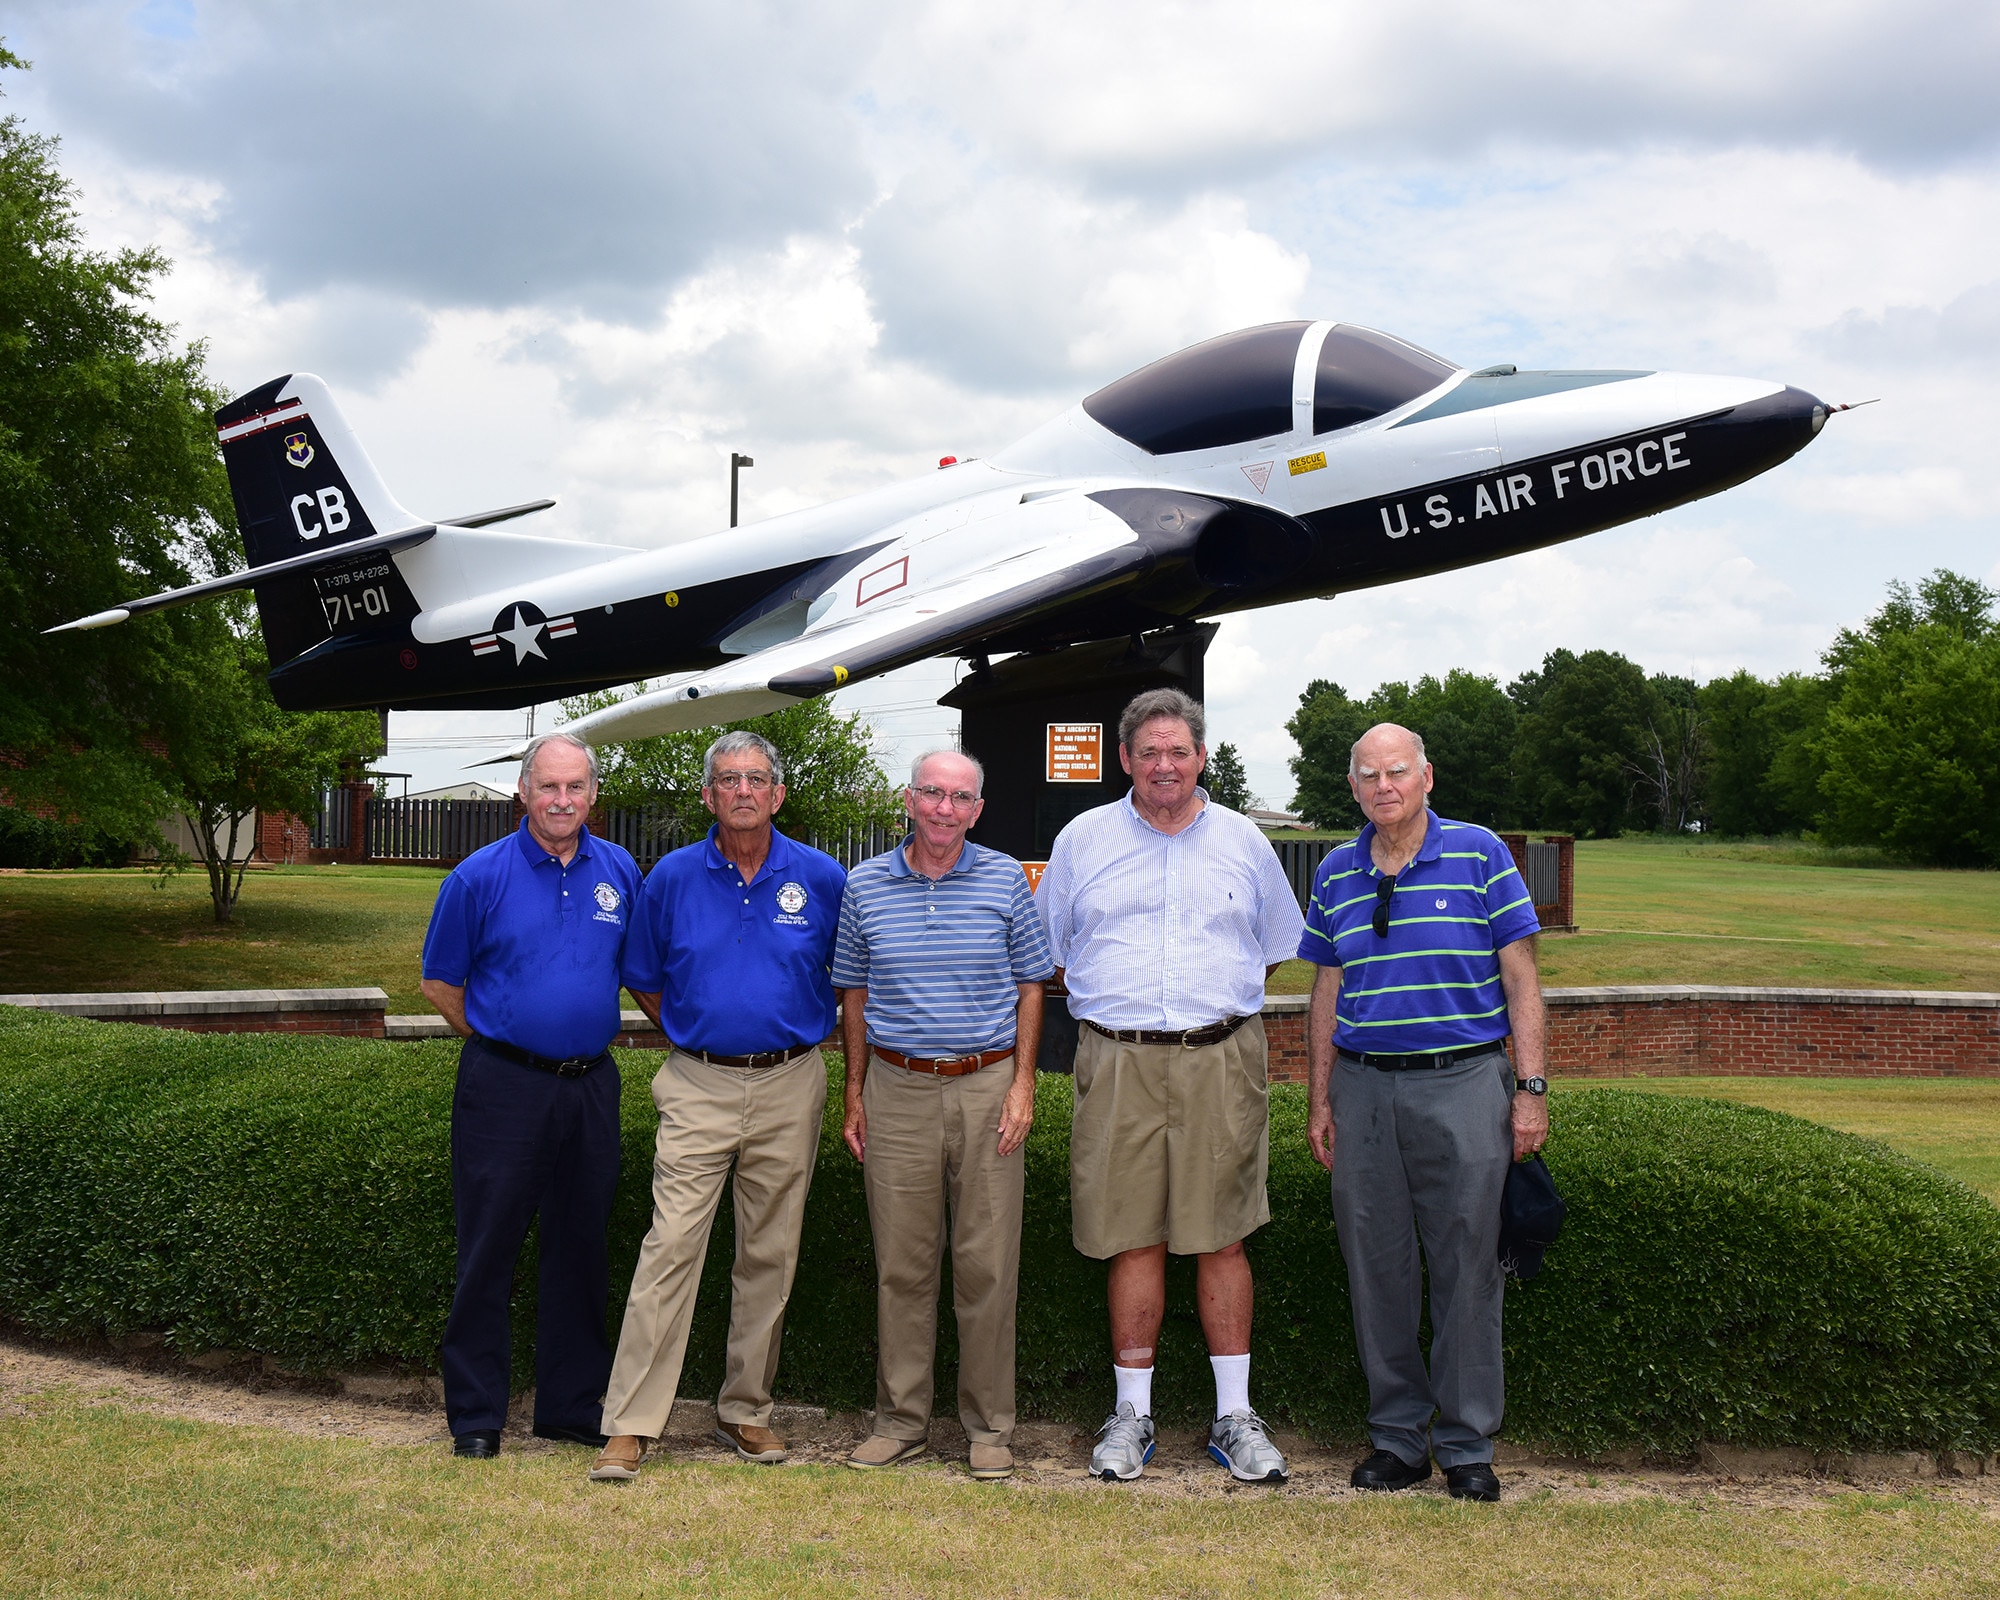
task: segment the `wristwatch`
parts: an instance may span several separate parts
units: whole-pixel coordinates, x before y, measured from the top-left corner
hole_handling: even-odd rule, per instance
[[[1517,1093],[1523,1092],[1535,1096],[1546,1096],[1548,1089],[1547,1079],[1538,1076],[1524,1079],[1516,1077],[1514,1084]]]

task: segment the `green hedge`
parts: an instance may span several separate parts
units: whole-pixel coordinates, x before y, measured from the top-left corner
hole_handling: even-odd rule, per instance
[[[1510,1287],[1507,1314],[1510,1436],[1582,1450],[1631,1445],[1678,1453],[1702,1440],[1854,1450],[2000,1447],[2000,1211],[1959,1183],[1876,1145],[1775,1113],[1612,1089],[1577,1089],[1557,1097],[1550,1164],[1571,1206],[1568,1230],[1537,1281]],[[447,1137],[455,1045],[178,1032],[72,1021],[0,1007],[0,1318],[49,1335],[161,1333],[177,1352],[238,1348],[312,1371],[387,1359],[433,1369],[453,1276]],[[1254,1395],[1265,1413],[1322,1436],[1356,1436],[1366,1408],[1324,1178],[1304,1150],[1302,1094],[1273,1092],[1272,1223],[1251,1242],[1259,1288]],[[1022,1412],[1095,1423],[1108,1399],[1101,1268],[1070,1249],[1066,1165],[1069,1083],[1045,1080],[1029,1155],[1019,1352]],[[835,1097],[825,1132],[779,1379],[784,1398],[857,1409],[872,1403],[874,1271],[858,1169],[838,1142]],[[613,1223],[613,1320],[648,1216],[653,1113],[646,1086],[659,1057],[624,1055],[624,1175]],[[1162,1416],[1193,1418],[1211,1399],[1187,1262],[1174,1263],[1157,1398]],[[698,1394],[718,1385],[732,1228],[724,1208],[699,1304],[685,1387]],[[516,1299],[517,1370],[525,1376],[534,1273],[524,1260]]]

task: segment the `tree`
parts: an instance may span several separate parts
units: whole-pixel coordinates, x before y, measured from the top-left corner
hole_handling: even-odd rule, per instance
[[[1315,828],[1358,828],[1362,819],[1348,787],[1347,774],[1352,746],[1371,723],[1366,706],[1354,702],[1340,686],[1327,680],[1313,680],[1300,697],[1300,706],[1285,726],[1300,748],[1290,765],[1297,787],[1291,805]]]
[[[151,840],[173,804],[171,778],[160,752],[178,743],[201,708],[188,697],[184,665],[219,647],[226,627],[213,607],[196,606],[149,615],[112,629],[44,636],[42,630],[144,593],[238,566],[233,511],[210,416],[221,397],[206,382],[200,345],[181,350],[145,308],[152,282],[168,265],[154,250],[95,253],[82,247],[75,191],[55,168],[55,143],[0,117],[0,636],[0,760],[5,762],[3,801],[101,836]],[[26,65],[0,48],[0,69]]]
[[[1767,682],[1744,670],[1704,685],[1696,696],[1707,725],[1708,771],[1704,800],[1710,829],[1729,836],[1764,836],[1800,833],[1814,827],[1822,804],[1818,790],[1822,767],[1814,749],[1832,694],[1827,679],[1795,672]]]
[[[183,662],[187,697],[197,712],[183,723],[166,756],[178,809],[187,822],[196,856],[207,872],[216,922],[229,923],[241,889],[251,841],[243,833],[255,825],[256,812],[301,815],[315,808],[320,791],[380,753],[380,725],[368,712],[289,713],[278,709],[265,682],[269,665],[260,636],[248,624],[247,610],[231,607],[229,620],[234,622],[199,660]]]
[[[1507,691],[1521,710],[1515,753],[1515,785],[1519,815],[1526,822],[1597,837],[1613,837],[1634,820],[1629,768],[1642,757],[1648,716],[1654,709],[1651,690],[1641,669],[1620,654],[1596,650],[1577,655],[1559,649],[1546,656],[1541,670],[1524,674]]]
[[[1301,697],[1301,709],[1286,726],[1300,745],[1300,754],[1291,764],[1300,789],[1292,804],[1317,826],[1359,826],[1362,819],[1346,783],[1352,745],[1368,727],[1387,720],[1409,728],[1425,740],[1426,754],[1436,769],[1433,807],[1454,817],[1496,827],[1509,820],[1510,766],[1517,714],[1513,703],[1494,679],[1454,668],[1442,679],[1426,675],[1413,684],[1389,682],[1380,685],[1362,702],[1353,701],[1336,685],[1317,679]]]
[[[1224,807],[1240,813],[1260,804],[1259,798],[1249,791],[1245,772],[1238,752],[1232,743],[1221,743],[1211,754],[1204,776],[1204,783],[1210,798]]]
[[[1432,808],[1453,818],[1496,828],[1510,822],[1511,760],[1518,716],[1514,705],[1495,679],[1454,668],[1442,680],[1426,674],[1407,690],[1399,707],[1391,704],[1390,691],[1403,689],[1403,685],[1383,685],[1369,703],[1370,721],[1395,721],[1413,730],[1425,741],[1426,753],[1435,769]]]
[[[1660,673],[1648,680],[1650,706],[1640,738],[1639,755],[1625,764],[1636,806],[1650,817],[1658,831],[1678,833],[1700,820],[1707,775],[1708,751],[1706,718],[1693,680]]]
[[[778,823],[790,835],[829,837],[869,825],[899,826],[904,815],[898,794],[874,757],[870,728],[858,715],[837,713],[823,696],[753,719],[639,739],[600,750],[602,805],[657,808],[664,827],[690,839],[704,833],[713,819],[700,800],[704,753],[724,731],[744,729],[762,734],[780,750],[787,794]],[[565,715],[574,718],[619,702],[626,694],[610,691],[564,701]],[[643,681],[632,692],[645,692]]]
[[[1843,630],[1825,655],[1835,694],[1816,747],[1825,767],[1819,788],[1827,806],[1823,835],[1836,842],[1875,844],[1916,861],[1955,866],[2000,865],[2000,632],[1991,617],[1995,593],[1970,579],[1940,570],[1913,595],[1903,584],[1892,584],[1889,602],[1860,630]]]

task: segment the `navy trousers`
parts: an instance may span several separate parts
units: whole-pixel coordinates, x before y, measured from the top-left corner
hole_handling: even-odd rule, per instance
[[[580,1077],[566,1078],[510,1062],[468,1039],[462,1049],[453,1104],[451,1148],[457,1243],[457,1283],[442,1346],[442,1375],[451,1434],[505,1427],[510,1391],[509,1299],[517,1260],[532,1221],[540,1216],[534,1425],[597,1432],[612,1359],[606,1332],[608,1285],[607,1226],[618,1175],[620,1077],[610,1057]]]

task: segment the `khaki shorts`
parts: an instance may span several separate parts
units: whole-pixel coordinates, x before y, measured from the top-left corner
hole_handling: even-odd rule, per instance
[[[1125,1044],[1082,1026],[1075,1061],[1075,1110],[1071,1141],[1073,1241],[1080,1253],[1098,1260],[1165,1242],[1171,1254],[1209,1254],[1239,1241],[1268,1220],[1268,1096],[1266,1042],[1262,1018],[1252,1018],[1225,1042],[1201,1047]]]

